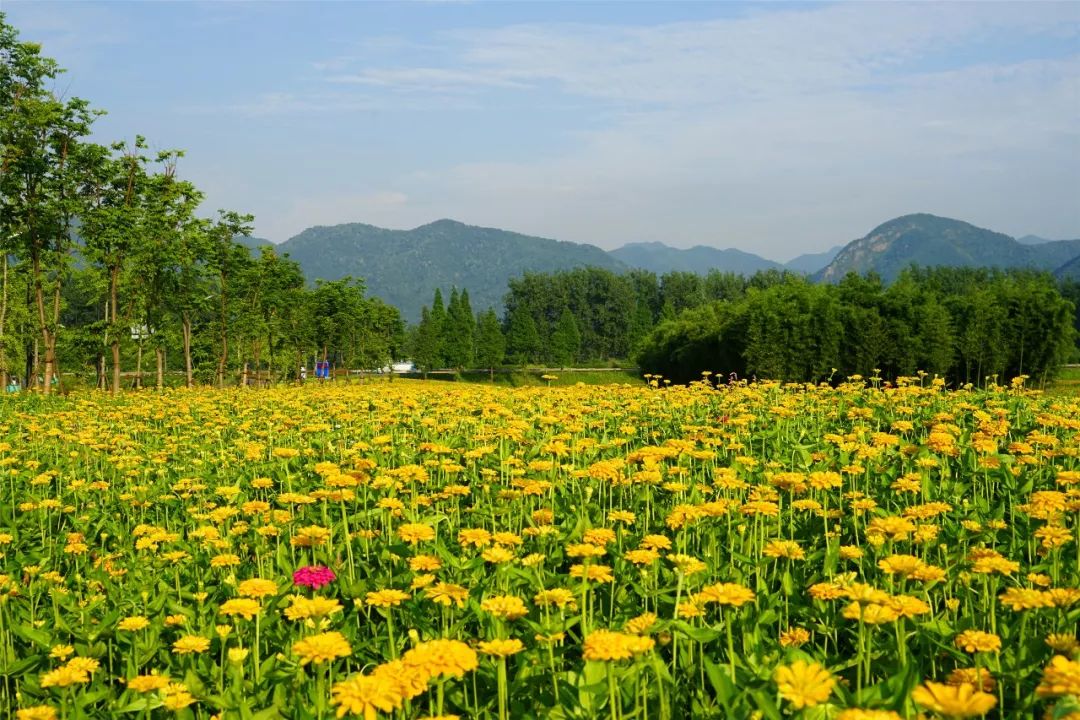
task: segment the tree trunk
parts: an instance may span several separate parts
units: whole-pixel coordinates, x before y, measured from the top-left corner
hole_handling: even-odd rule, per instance
[[[6,393],[9,382],[9,370],[6,343],[6,322],[9,290],[8,275],[9,258],[5,250],[2,260],[3,269],[2,276],[2,298],[0,298],[0,380]]]
[[[137,346],[137,362],[135,384],[136,389],[142,389],[142,367],[143,343],[140,341]]]
[[[249,362],[245,361],[242,368],[241,385],[243,387],[247,387],[248,383]]]
[[[156,387],[159,391],[163,389],[164,383],[165,349],[160,346],[155,347],[156,363]]]
[[[44,291],[41,275],[40,256],[36,247],[31,253],[34,278],[34,298],[42,335],[42,340],[45,346],[45,372],[43,394],[48,395],[52,391],[50,382],[55,361],[54,349],[55,341],[46,318]],[[39,346],[36,338],[34,344],[34,382],[36,387],[38,381],[39,361]]]
[[[190,388],[193,387],[193,371],[191,351],[192,327],[189,314],[185,312],[182,319],[182,326],[183,348],[185,361],[186,387]]]
[[[119,265],[115,263],[110,270],[110,323],[112,327],[112,334],[111,345],[113,366],[112,371],[113,375],[111,391],[113,395],[119,394],[121,381],[120,339],[119,330],[117,326],[118,318],[118,299]]]
[[[220,283],[221,285],[220,292],[221,353],[217,371],[217,383],[219,388],[224,387],[225,370],[227,361],[228,348],[227,339],[227,319],[226,296],[226,279],[224,273],[220,273]]]
[[[33,343],[32,360],[32,368],[31,372],[33,379],[33,387],[36,391],[39,387],[40,365],[39,343],[39,339],[35,338]]]

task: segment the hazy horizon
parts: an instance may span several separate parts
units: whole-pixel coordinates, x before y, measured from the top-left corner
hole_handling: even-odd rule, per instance
[[[7,19],[66,69],[57,89],[107,111],[94,130],[102,142],[145,134],[153,147],[185,149],[180,171],[207,192],[206,210],[222,207],[255,213],[255,235],[280,243],[310,226],[357,222],[405,230],[442,218],[612,249],[634,241],[738,249],[781,261],[851,241],[892,217],[919,212],[951,217],[1017,237],[1031,234],[1055,240],[1080,236],[1080,3],[793,4],[617,3],[72,3],[7,1]]]

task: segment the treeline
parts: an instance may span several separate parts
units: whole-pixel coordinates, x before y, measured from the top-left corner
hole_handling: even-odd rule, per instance
[[[895,377],[923,371],[940,375],[956,383],[981,382],[990,375],[1006,378],[1021,374],[1048,377],[1075,352],[1077,317],[1073,299],[1080,298],[1080,285],[1058,283],[1046,273],[963,268],[909,269],[888,287],[877,277],[851,275],[838,284],[813,284],[801,276],[772,270],[749,277],[714,271],[705,276],[677,271],[659,276],[642,270],[620,275],[604,270],[589,268],[549,274],[529,274],[511,281],[500,328],[505,337],[505,360],[509,363],[567,365],[631,358],[642,370],[682,382],[698,378],[702,371],[785,380],[817,380],[854,375]],[[464,330],[452,330],[447,336],[464,337]]]
[[[491,309],[474,315],[467,291],[451,290],[448,304],[437,289],[432,304],[423,308],[420,322],[411,331],[407,348],[414,362],[422,369],[451,368],[491,368],[504,363],[514,365],[579,366],[583,364],[633,361],[634,352],[657,323],[675,318],[682,310],[699,307],[711,301],[742,296],[751,288],[764,288],[784,281],[786,275],[773,270],[749,277],[715,271],[704,276],[676,271],[662,275],[638,270],[622,274],[590,267],[555,273],[529,273],[510,280],[502,318]]]
[[[186,383],[215,381],[219,385],[256,375],[295,375],[300,364],[317,359],[352,367],[378,367],[395,357],[405,338],[398,310],[364,294],[363,284],[346,279],[308,287],[297,263],[264,248],[258,258],[235,239],[250,235],[252,216],[222,209],[212,220],[198,215],[204,194],[177,172],[182,150],[150,152],[144,138],[104,146],[88,140],[94,120],[102,114],[83,99],[62,97],[51,88],[62,70],[34,44],[23,42],[0,13],[0,378],[5,386],[15,377],[48,393],[70,372],[96,375],[98,385],[119,389],[123,371],[136,371],[136,384],[141,381],[145,353],[153,356],[155,384],[163,385],[167,371],[181,368]]]
[[[694,379],[704,370],[792,381],[819,381],[834,377],[880,374],[888,378],[925,371],[959,383],[980,383],[990,376],[1005,379],[1024,374],[1042,379],[1051,376],[1074,350],[1075,308],[1048,274],[1027,271],[939,268],[909,270],[887,288],[878,278],[850,275],[838,284],[814,284],[796,278],[728,300],[711,303],[660,324],[643,342],[637,356],[642,369],[679,381]]]

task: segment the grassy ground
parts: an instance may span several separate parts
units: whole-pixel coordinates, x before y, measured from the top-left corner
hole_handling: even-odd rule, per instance
[[[1046,391],[1050,393],[1066,395],[1076,395],[1080,394],[1080,367],[1069,366],[1061,369],[1054,380],[1047,383]]]
[[[493,383],[497,385],[514,387],[552,385],[573,385],[580,382],[588,385],[625,384],[639,385],[644,384],[643,378],[635,371],[617,370],[605,371],[566,371],[550,372],[524,370],[508,373],[495,373]],[[432,374],[428,376],[429,381],[449,381],[475,383],[488,383],[493,381],[488,373],[483,371],[470,371],[459,374]],[[421,374],[410,374],[405,377],[420,378]],[[556,379],[544,379],[545,374]]]

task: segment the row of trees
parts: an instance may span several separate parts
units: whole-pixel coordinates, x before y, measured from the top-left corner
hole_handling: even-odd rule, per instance
[[[642,369],[682,382],[697,378],[703,370],[796,381],[820,381],[832,376],[883,374],[886,378],[913,374],[921,369],[960,383],[979,383],[992,374],[1001,379],[1023,374],[1043,378],[1053,374],[1075,349],[1075,308],[1049,275],[1026,271],[940,268],[909,270],[887,288],[878,278],[850,275],[837,285],[816,285],[792,276],[767,288],[753,288],[742,296],[706,304],[659,324],[642,343],[637,358]]]
[[[440,289],[436,289],[431,307],[423,307],[420,322],[410,330],[407,348],[415,364],[425,372],[438,368],[463,368],[482,367],[492,371],[505,360],[506,341],[498,318],[492,308],[474,315],[467,290],[458,291],[453,287],[446,307]]]
[[[0,13],[0,375],[6,387],[11,376],[21,375],[48,394],[67,371],[95,370],[100,384],[118,390],[125,366],[141,383],[144,350],[154,355],[157,385],[164,385],[169,357],[181,356],[186,384],[212,379],[218,384],[262,370],[289,374],[310,357],[353,366],[380,366],[392,359],[404,341],[404,327],[397,310],[363,294],[363,284],[346,279],[309,288],[297,263],[264,248],[258,258],[236,239],[250,235],[253,216],[222,209],[212,220],[198,214],[204,194],[178,174],[179,150],[150,151],[144,138],[104,146],[89,139],[94,120],[101,114],[82,99],[61,97],[52,87],[62,70],[33,43],[22,42]]]

